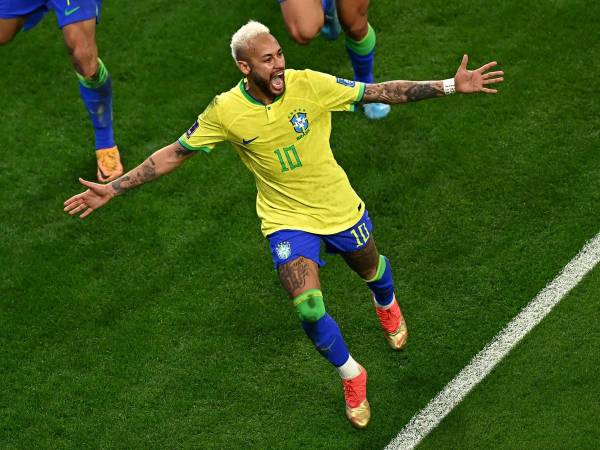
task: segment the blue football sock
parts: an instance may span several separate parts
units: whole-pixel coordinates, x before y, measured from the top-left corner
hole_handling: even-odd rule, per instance
[[[373,293],[377,304],[383,307],[391,304],[394,298],[394,283],[391,268],[388,259],[381,254],[377,272],[374,278],[370,280],[366,280],[367,284]]]
[[[98,59],[99,66],[97,74],[90,78],[85,78],[78,73],[80,91],[80,95],[89,114],[94,128],[95,136],[95,146],[96,150],[110,148],[115,146],[112,118],[112,85],[111,78],[106,68],[100,59]]]
[[[369,23],[367,35],[359,41],[356,41],[346,36],[346,48],[352,64],[354,72],[354,80],[366,83],[371,83],[374,81],[373,72],[376,37],[375,32]]]
[[[301,322],[303,328],[321,355],[327,359],[332,364],[336,367],[342,366],[349,359],[349,353],[338,326],[334,319],[326,313],[325,315],[315,322]]]

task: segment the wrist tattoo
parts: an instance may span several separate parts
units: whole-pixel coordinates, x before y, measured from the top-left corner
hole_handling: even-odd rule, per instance
[[[118,195],[122,194],[139,185],[152,180],[156,177],[156,163],[150,156],[142,165],[123,176],[112,182],[111,185]]]

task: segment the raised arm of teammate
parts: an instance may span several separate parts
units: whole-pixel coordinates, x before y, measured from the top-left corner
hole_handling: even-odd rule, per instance
[[[413,81],[398,80],[366,85],[362,103],[383,103],[392,104],[403,103],[444,96],[445,95],[443,81]],[[474,93],[481,92],[494,95],[498,90],[486,87],[490,84],[500,83],[504,80],[502,76],[505,72],[501,71],[486,72],[491,68],[497,65],[497,62],[490,62],[475,70],[467,70],[468,56],[464,55],[461,63],[454,77],[454,85],[456,93]]]
[[[114,197],[175,170],[187,159],[193,156],[196,152],[185,149],[178,141],[155,152],[142,163],[124,175],[108,184],[100,184],[88,181],[81,178],[78,180],[89,189],[68,199],[64,204],[64,211],[72,215],[80,213],[80,218],[84,218],[107,203]]]

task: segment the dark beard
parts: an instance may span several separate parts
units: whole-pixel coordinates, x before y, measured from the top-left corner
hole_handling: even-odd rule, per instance
[[[270,80],[266,80],[255,77],[251,75],[250,76],[250,77],[254,83],[263,94],[270,97],[276,95],[271,91],[270,86]]]

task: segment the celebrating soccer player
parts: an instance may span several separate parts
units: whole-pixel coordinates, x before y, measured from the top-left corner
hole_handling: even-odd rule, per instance
[[[100,17],[101,0],[0,0],[0,46],[8,43],[21,29],[28,30],[35,26],[50,9],[54,10],[79,81],[80,96],[89,114],[94,130],[98,180],[102,182],[112,181],[123,174],[119,151],[114,141],[112,119],[112,89],[111,78],[105,65],[98,57],[98,52],[95,40],[95,29]]]
[[[318,269],[324,264],[320,257],[320,242],[324,242],[328,251],[340,254],[351,268],[364,280],[371,292],[375,309],[388,344],[395,350],[403,349],[407,341],[407,329],[396,298],[390,260],[378,253],[372,233],[372,223],[364,203],[352,188],[344,171],[335,161],[330,145],[331,111],[351,111],[356,105],[377,102],[393,104],[444,96],[455,93],[497,92],[486,85],[503,81],[501,71],[486,72],[497,63],[493,62],[473,71],[468,71],[466,54],[454,78],[437,81],[394,81],[372,84],[350,81],[310,70],[286,70],[282,49],[267,27],[252,20],[233,35],[231,42],[232,56],[245,78],[230,90],[215,97],[189,129],[175,142],[157,151],[137,167],[106,186],[79,179],[89,189],[65,201],[65,212],[84,218],[120,194],[172,171],[197,152],[210,152],[218,142],[230,141],[244,163],[254,176],[258,190],[256,204],[263,232],[270,244],[273,261],[281,282],[291,299],[304,330],[317,349],[336,369],[343,381],[347,417],[354,426],[364,428],[370,420],[370,407],[366,396],[367,371],[350,355],[337,323],[326,311]]]
[[[278,0],[280,4],[286,26],[292,39],[301,44],[307,44],[315,38],[319,33],[328,40],[333,40],[337,39],[342,29],[346,35],[345,46],[354,71],[354,80],[366,83],[373,83],[374,79],[373,72],[376,41],[376,34],[368,20],[369,0]],[[389,114],[390,106],[385,103],[363,103],[364,114],[370,119],[381,119]]]

